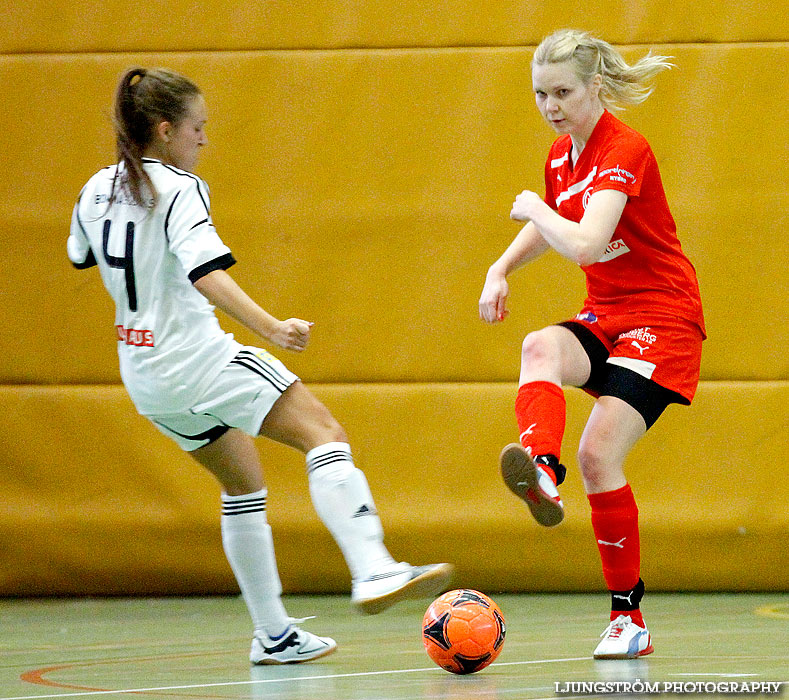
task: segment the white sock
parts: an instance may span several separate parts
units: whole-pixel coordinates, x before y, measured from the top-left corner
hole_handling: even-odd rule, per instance
[[[237,496],[222,495],[222,507],[221,526],[223,547],[253,621],[255,631],[263,630],[270,635],[279,635],[289,626],[290,620],[281,601],[282,590],[275,557],[271,530],[266,517],[266,489],[254,493]]]
[[[363,580],[394,561],[383,543],[383,529],[364,473],[354,466],[349,444],[340,442],[332,442],[319,446],[308,452],[306,456],[310,494],[316,511],[342,551],[354,581]]]

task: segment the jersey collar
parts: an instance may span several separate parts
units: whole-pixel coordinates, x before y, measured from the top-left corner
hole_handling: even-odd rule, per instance
[[[572,162],[572,152],[573,148],[572,139],[570,139],[568,154],[568,161],[573,171],[577,170],[578,166],[585,158],[585,153],[594,151],[598,141],[602,138],[601,134],[607,129],[607,124],[615,117],[606,109],[600,117],[594,127],[593,130],[580,155],[576,161]]]

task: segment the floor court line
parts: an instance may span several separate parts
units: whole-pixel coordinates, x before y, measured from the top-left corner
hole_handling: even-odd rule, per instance
[[[40,700],[52,698],[89,697],[93,696],[129,693],[136,693],[224,687],[321,680],[403,674],[426,672],[434,672],[447,673],[438,667],[425,667],[421,668],[319,675],[288,678],[258,679],[212,683],[156,687],[85,691],[81,692],[3,697],[0,700]],[[590,657],[581,657],[520,661],[497,663],[492,664],[490,668],[498,666],[532,665],[582,661],[588,661]],[[544,700],[556,700],[554,697]],[[568,697],[562,700],[573,700]]]

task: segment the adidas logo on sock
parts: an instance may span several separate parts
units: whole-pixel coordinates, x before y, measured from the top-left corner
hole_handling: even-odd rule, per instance
[[[352,517],[355,518],[361,517],[369,515],[376,515],[376,511],[372,508],[365,504],[356,511]]]

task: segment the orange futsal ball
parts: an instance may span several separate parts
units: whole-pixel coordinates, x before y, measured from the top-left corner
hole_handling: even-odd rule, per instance
[[[428,608],[423,619],[423,643],[428,656],[440,667],[454,674],[470,674],[481,670],[493,662],[502,650],[506,632],[505,622],[499,606],[485,594],[469,589],[460,589],[448,592],[436,599]]]

